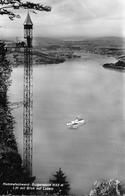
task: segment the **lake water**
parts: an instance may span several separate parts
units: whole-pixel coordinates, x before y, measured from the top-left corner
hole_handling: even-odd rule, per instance
[[[114,58],[88,54],[89,55],[83,55],[83,58],[68,61],[61,64],[51,65],[34,65],[33,71],[34,101],[34,110],[33,114],[34,120],[33,124],[34,128],[33,133],[33,173],[37,178],[37,182],[46,183],[53,173],[61,167],[64,172],[66,173],[71,184],[72,190],[88,191],[96,179],[107,178],[118,178],[121,180],[125,180],[125,110],[124,97],[125,99],[124,73],[114,71],[114,70],[103,69],[102,64],[109,62],[115,62]],[[18,68],[14,68],[12,75],[12,84],[9,93],[10,101],[15,102],[23,100],[23,66],[19,66]],[[12,111],[16,121],[15,128],[15,132],[20,152],[22,155],[23,129],[23,108],[21,107]],[[66,125],[67,122],[74,119],[74,118],[79,115],[85,119],[86,125],[82,126],[77,129],[68,129]]]

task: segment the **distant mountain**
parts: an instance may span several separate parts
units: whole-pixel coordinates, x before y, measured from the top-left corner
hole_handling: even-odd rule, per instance
[[[57,45],[55,44],[60,45],[58,44],[63,45],[61,44],[65,43],[73,44],[84,45],[82,44],[87,45],[85,44],[89,45],[93,45],[99,47],[108,48],[112,47],[110,48],[120,48],[125,46],[125,39],[121,37],[104,37],[92,38],[84,37],[78,38],[75,40],[70,38],[70,40],[62,38],[62,39],[49,38],[38,37],[34,38],[34,42],[33,40],[35,46],[39,46],[44,47],[50,45]]]
[[[68,41],[68,40],[65,42],[69,43],[67,42],[72,43],[70,42],[75,43],[76,43],[80,45],[84,44],[87,45],[85,44],[90,45],[94,45],[94,46],[106,48],[106,47],[109,48],[109,47],[114,48],[119,48],[124,47],[125,43],[125,39],[121,37],[100,37],[96,38],[83,38],[83,41],[82,38],[78,42],[77,40],[73,41],[75,40],[71,41],[72,40]]]
[[[43,47],[45,47],[49,45],[53,45],[58,44],[56,45],[63,43],[63,40],[51,38],[41,37],[35,37],[34,39],[33,37],[33,42],[34,46]]]
[[[70,38],[58,38],[40,37],[34,37],[33,40],[33,45],[39,47],[46,47],[52,45],[56,45],[60,46],[66,44],[72,45],[76,45],[83,46],[83,45],[89,47],[106,48],[117,48],[115,49],[121,48],[125,48],[125,38],[121,37],[117,37],[111,36],[113,37],[109,36],[111,37],[93,37],[95,38],[90,37],[86,37]],[[15,42],[24,40],[24,38],[23,37],[19,37],[15,38],[16,37],[11,37],[5,40],[11,40]]]

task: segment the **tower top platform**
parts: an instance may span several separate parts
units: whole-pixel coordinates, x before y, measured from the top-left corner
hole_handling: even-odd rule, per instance
[[[24,25],[33,25],[29,12],[28,12],[27,16],[25,20]]]

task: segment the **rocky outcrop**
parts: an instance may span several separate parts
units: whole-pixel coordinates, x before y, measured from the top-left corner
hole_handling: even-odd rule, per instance
[[[124,190],[120,181],[119,180],[115,180],[111,179],[112,180],[108,180],[96,181],[94,184],[94,185],[89,194],[89,196],[122,196],[124,192]]]
[[[103,65],[104,68],[108,68],[120,70],[125,70],[125,62],[120,60],[115,63],[108,63]]]

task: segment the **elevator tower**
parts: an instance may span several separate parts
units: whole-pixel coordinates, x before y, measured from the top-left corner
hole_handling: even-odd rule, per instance
[[[24,49],[24,98],[23,117],[23,165],[26,170],[29,174],[31,177],[32,175],[32,159],[33,137],[33,76],[32,57],[32,45],[33,33],[32,35],[33,28],[33,24],[30,17],[29,12],[28,13],[26,19],[24,23],[24,37],[26,41],[26,43]]]

